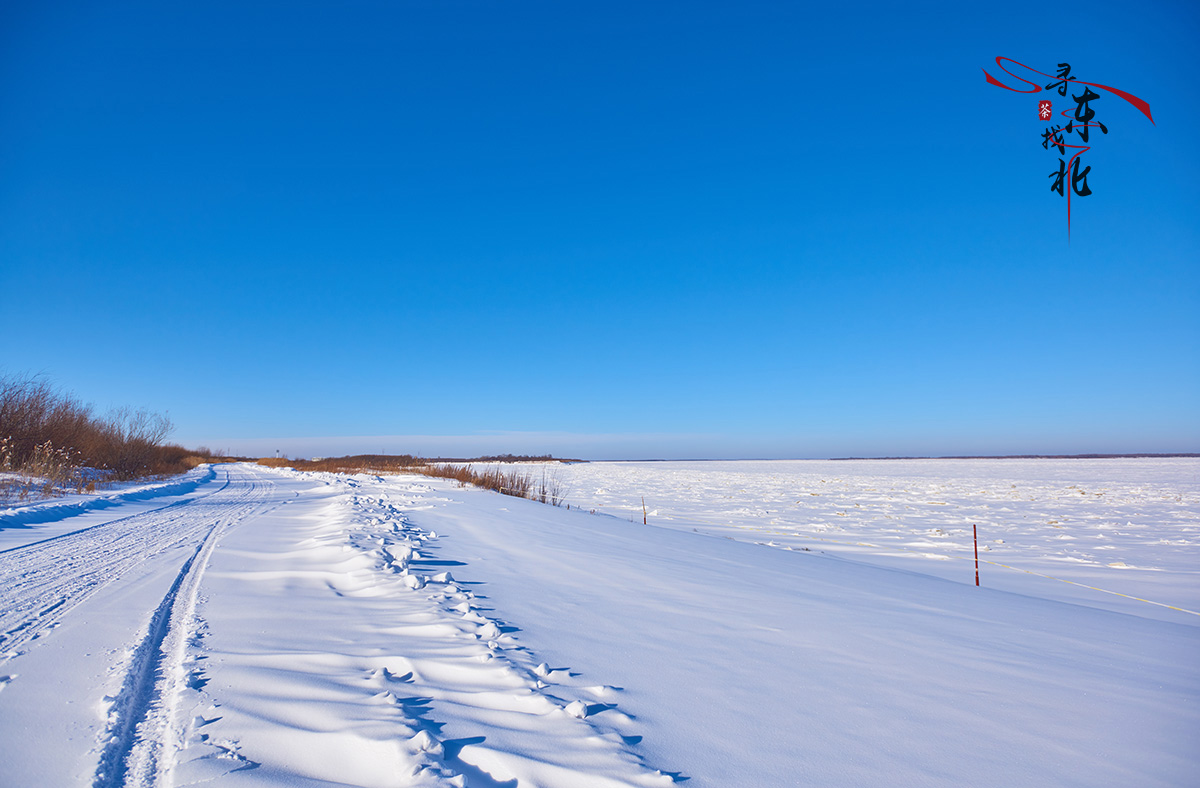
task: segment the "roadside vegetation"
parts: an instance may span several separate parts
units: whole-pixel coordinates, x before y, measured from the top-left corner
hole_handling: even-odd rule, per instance
[[[65,494],[91,492],[106,483],[181,474],[203,463],[238,460],[206,447],[191,449],[165,442],[174,427],[167,416],[147,409],[120,408],[100,416],[87,404],[38,377],[0,377],[0,505]],[[390,473],[409,472],[450,480],[557,506],[565,504],[563,486],[554,473],[535,472],[517,463],[579,462],[551,457],[507,454],[487,457],[426,459],[408,455],[364,455],[308,460],[261,458],[260,465],[339,473]]]
[[[93,408],[38,377],[0,377],[0,500],[23,501],[31,497],[50,497],[68,492],[92,492],[102,483],[179,474],[204,463],[222,459],[205,447],[193,450],[165,442],[174,427],[166,416],[146,409],[120,408],[103,415],[94,414]]]
[[[272,467],[289,467],[298,470],[340,473],[415,473],[431,477],[451,479],[463,486],[472,485],[504,494],[558,506],[565,505],[565,494],[563,484],[554,473],[547,474],[544,467],[539,475],[523,467],[504,468],[500,465],[527,462],[553,463],[558,462],[580,462],[576,460],[560,460],[548,455],[535,457],[508,455],[467,459],[441,459],[429,460],[407,455],[357,455],[344,457],[307,460],[291,460],[284,458],[260,458],[257,463]],[[485,467],[476,467],[481,462]]]

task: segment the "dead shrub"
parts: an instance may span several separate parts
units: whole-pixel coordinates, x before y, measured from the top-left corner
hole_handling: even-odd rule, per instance
[[[556,477],[543,474],[540,483],[530,471],[518,468],[507,469],[495,466],[478,469],[470,462],[446,461],[429,461],[409,455],[357,455],[353,456],[312,460],[290,460],[283,458],[260,458],[257,463],[269,467],[290,467],[298,470],[340,473],[393,473],[412,472],[436,478],[450,479],[464,486],[471,485],[508,495],[536,500],[558,506],[564,503],[562,487]]]
[[[41,377],[0,376],[0,470],[18,474],[28,479],[38,478],[41,491],[68,489],[94,491],[97,478],[85,477],[84,468],[100,469],[104,479],[128,479],[181,473],[209,460],[207,449],[195,451],[163,443],[174,427],[166,416],[147,409],[120,408],[101,419],[93,415],[92,408],[71,395],[61,392]],[[29,484],[17,484],[22,500],[34,490]],[[10,492],[17,488],[11,479],[4,484]]]

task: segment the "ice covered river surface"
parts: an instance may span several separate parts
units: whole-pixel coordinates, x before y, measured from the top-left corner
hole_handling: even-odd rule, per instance
[[[982,459],[597,462],[546,466],[545,472],[560,483],[569,505],[640,522],[644,516],[649,525],[687,530],[785,549],[819,551],[870,563],[974,584],[975,580],[972,530],[977,528],[981,584],[994,588],[1089,605],[1138,615],[1200,625],[1200,475],[1200,458],[1122,458],[1118,459]]]

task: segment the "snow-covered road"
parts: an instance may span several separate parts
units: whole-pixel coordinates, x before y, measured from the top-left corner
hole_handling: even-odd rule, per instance
[[[0,784],[121,786],[219,784],[354,785],[509,785],[653,786],[673,784],[672,778],[644,765],[626,733],[633,721],[614,712],[597,721],[588,717],[611,706],[612,687],[579,685],[538,660],[509,634],[516,629],[486,614],[472,591],[449,573],[462,562],[437,559],[436,536],[410,524],[406,514],[430,488],[418,483],[305,476],[239,465],[219,467],[215,479],[186,497],[128,516],[109,508],[106,521],[0,552],[0,601],[4,662],[0,685]],[[442,731],[461,727],[476,734],[454,739]],[[363,484],[388,487],[375,495],[360,495]]]
[[[69,611],[106,585],[120,579],[128,570],[172,548],[198,547],[220,527],[240,520],[260,507],[269,489],[252,478],[233,486],[227,478],[224,484],[200,496],[171,503],[140,514],[120,518],[3,551],[0,560],[0,654],[20,649],[25,643],[56,627]]]
[[[154,499],[121,500],[102,509],[58,507],[59,514],[0,514],[0,534],[21,532],[0,555],[0,778],[1,786],[240,785],[339,786],[638,786],[913,785],[1183,785],[1200,775],[1200,626],[1001,591],[802,549],[784,550],[533,503],[421,477],[331,476],[228,464]]]
[[[38,746],[51,745],[53,751],[38,759],[5,758],[5,785],[80,784],[79,763],[88,764],[93,785],[152,784],[163,749],[173,743],[167,717],[178,688],[178,671],[205,566],[222,530],[268,508],[272,485],[250,475],[232,477],[226,472],[219,484],[213,476],[203,488],[122,517],[121,506],[109,509],[103,522],[80,523],[82,528],[0,551],[0,652],[14,671],[0,678],[6,689],[5,729],[19,727],[4,744],[36,752]],[[76,731],[98,728],[82,752],[65,752],[60,735],[76,741]],[[105,677],[102,686],[80,688],[79,681],[87,674]],[[104,670],[94,655],[97,649],[119,658]],[[45,507],[77,515],[89,511],[50,503]],[[77,698],[61,691],[65,687],[99,693]],[[53,645],[43,652],[41,639]],[[30,665],[28,674],[14,672]]]

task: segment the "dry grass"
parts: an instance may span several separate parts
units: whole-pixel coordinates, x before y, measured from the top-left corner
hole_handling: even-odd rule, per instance
[[[437,478],[443,478],[509,495],[560,506],[565,502],[562,484],[553,474],[547,476],[544,469],[539,480],[532,472],[519,468],[510,469],[493,466],[478,469],[469,461],[428,461],[409,455],[359,455],[315,460],[289,460],[285,458],[260,458],[257,463],[270,467],[290,467],[298,470],[343,473],[394,473],[409,472]],[[492,457],[483,461],[493,461]]]

